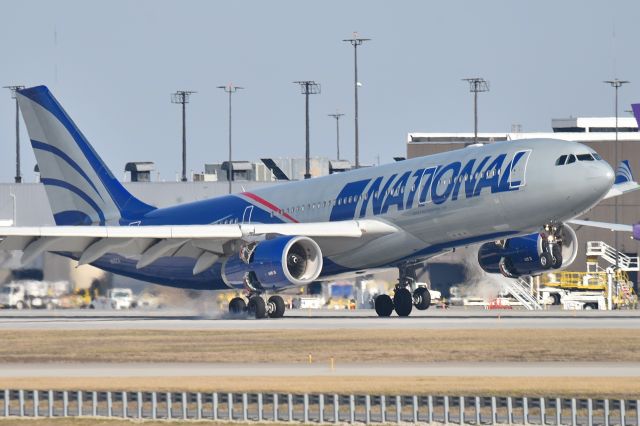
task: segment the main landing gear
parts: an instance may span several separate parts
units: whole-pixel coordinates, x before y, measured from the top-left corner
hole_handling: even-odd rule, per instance
[[[229,303],[229,313],[233,315],[241,315],[246,313],[250,316],[259,319],[268,317],[273,318],[280,318],[284,316],[285,310],[285,304],[283,298],[278,295],[271,295],[266,302],[262,295],[264,290],[257,281],[249,273],[245,278],[245,290],[247,294],[248,303],[241,297],[235,297]]]
[[[389,317],[395,309],[397,316],[404,317],[409,316],[414,306],[419,310],[425,310],[429,308],[431,301],[431,297],[428,288],[417,286],[414,278],[406,274],[405,270],[401,269],[398,284],[396,285],[393,298],[386,294],[379,295],[375,300],[375,310],[379,317]]]
[[[255,294],[248,297],[248,304],[243,297],[234,297],[229,303],[229,313],[235,316],[247,314],[251,317],[258,319],[262,319],[267,317],[272,318],[283,318],[285,311],[285,303],[282,297],[278,295],[274,295],[269,297],[266,302],[263,296]]]

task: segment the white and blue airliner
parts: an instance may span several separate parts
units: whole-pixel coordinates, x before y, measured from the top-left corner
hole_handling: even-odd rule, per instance
[[[378,295],[374,305],[379,316],[408,316],[413,308],[429,308],[429,293],[422,288],[412,289],[412,271],[430,258],[463,246],[481,244],[478,259],[483,270],[512,277],[538,274],[548,270],[566,267],[575,258],[578,245],[575,232],[566,224],[607,197],[638,188],[630,175],[616,184],[613,169],[590,148],[579,143],[550,139],[534,139],[494,143],[301,181],[280,184],[252,191],[162,208],[153,207],[129,193],[114,176],[46,86],[38,86],[17,91],[17,97],[57,226],[1,228],[0,250],[23,250],[23,262],[29,262],[46,250],[121,275],[163,285],[196,290],[244,289],[246,298],[233,298],[228,308],[233,312],[247,311],[256,318],[284,316],[285,306],[279,292],[318,281],[361,274],[380,269],[397,268],[401,274],[393,295]]]

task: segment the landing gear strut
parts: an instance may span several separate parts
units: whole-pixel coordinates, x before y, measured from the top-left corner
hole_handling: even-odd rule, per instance
[[[388,317],[395,310],[397,315],[401,317],[409,316],[414,306],[419,310],[424,310],[429,308],[431,301],[431,297],[428,288],[424,287],[417,287],[415,279],[406,268],[402,267],[399,271],[400,273],[398,283],[395,288],[393,299],[389,296],[385,294],[379,295],[374,301],[376,313],[381,317]],[[413,292],[410,290],[414,288]]]
[[[562,253],[562,246],[563,242],[562,233],[562,225],[560,224],[551,223],[544,226],[542,245],[541,263],[543,267],[554,269],[557,269],[561,267],[563,262]]]

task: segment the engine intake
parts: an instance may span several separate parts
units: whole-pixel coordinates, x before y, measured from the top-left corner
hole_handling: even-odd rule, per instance
[[[303,236],[282,236],[250,244],[242,249],[240,254],[229,258],[223,266],[223,277],[228,284],[235,286],[242,285],[247,273],[252,273],[252,278],[256,279],[263,288],[280,288],[292,286],[299,286],[311,283],[320,275],[323,265],[323,260],[321,250],[317,243],[310,238]]]

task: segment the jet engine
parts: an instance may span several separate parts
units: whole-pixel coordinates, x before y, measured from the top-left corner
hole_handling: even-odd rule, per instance
[[[489,273],[500,273],[509,278],[514,278],[525,275],[536,275],[551,269],[561,269],[566,267],[574,261],[577,255],[578,241],[574,230],[565,224],[547,225],[542,232],[514,238],[483,244],[480,248],[478,254],[478,261],[482,269]]]
[[[228,284],[236,286],[243,285],[252,290],[264,290],[303,285],[313,282],[320,275],[323,265],[321,249],[315,241],[305,236],[280,236],[275,238],[256,242],[247,243],[242,246],[239,253],[229,258],[224,264],[222,272],[223,277]]]

